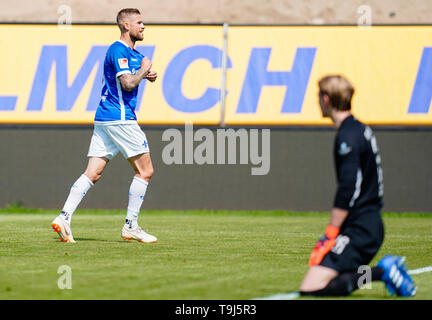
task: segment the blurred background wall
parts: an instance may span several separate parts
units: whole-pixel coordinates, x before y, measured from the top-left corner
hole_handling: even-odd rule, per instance
[[[427,24],[432,22],[432,1],[428,0],[329,0],[325,1],[319,0],[175,0],[91,0],[22,0],[16,1],[0,0],[0,22],[57,22],[59,16],[57,10],[62,4],[72,7],[73,23],[93,22],[113,23],[116,14],[122,7],[136,7],[141,9],[145,23],[221,23],[226,22],[232,24],[357,24],[359,17],[357,11],[361,5],[369,5],[372,9],[373,24]]]
[[[143,125],[149,141],[156,170],[143,209],[248,209],[327,210],[331,207],[336,186],[332,155],[334,129],[313,127],[300,129],[291,127],[271,129],[271,169],[267,176],[251,176],[249,165],[166,165],[161,157],[163,147],[162,134],[168,127],[148,127]],[[114,23],[116,13],[123,7],[139,7],[142,11],[145,23],[158,23],[217,24],[225,22],[232,24],[302,24],[311,25],[344,24],[357,25],[360,15],[359,6],[370,5],[373,24],[430,24],[432,20],[432,0],[379,0],[373,1],[359,0],[299,1],[285,0],[156,0],[138,1],[30,0],[10,1],[0,0],[0,23],[57,23],[62,14],[61,6],[65,5],[71,7],[72,23]],[[16,204],[32,207],[61,208],[72,184],[85,168],[87,151],[92,131],[91,125],[64,126],[60,125],[25,125],[18,123],[0,124],[0,207]],[[385,194],[385,210],[400,211],[432,211],[432,171],[429,166],[432,155],[432,131],[430,126],[385,127],[374,127],[383,158]],[[81,208],[126,208],[127,192],[132,176],[128,163],[119,156],[111,162],[102,179],[83,201]],[[0,95],[16,94],[13,81],[32,81],[35,73],[33,69],[23,78],[12,79],[5,63],[0,70],[1,78],[6,79]],[[415,57],[410,65],[409,81],[414,82],[423,48],[432,45],[428,41],[418,40],[422,44],[416,47]],[[37,46],[32,50],[31,68],[35,69],[41,48]],[[70,55],[75,62],[68,66],[77,70],[86,56]],[[397,54],[393,58],[405,65],[408,57]],[[388,91],[398,93],[387,84],[398,83],[397,79],[382,84]],[[53,84],[51,86],[50,102],[54,101]],[[359,74],[364,68],[359,64],[355,70]],[[411,95],[412,86],[410,82],[406,94]],[[315,91],[315,79],[308,84]],[[25,94],[30,94],[30,84],[25,89]],[[311,102],[317,109],[314,93]],[[2,47],[6,49],[6,41],[2,41]],[[325,55],[321,61],[328,63]],[[18,59],[22,53],[12,56]],[[401,73],[401,77],[406,80],[407,76]],[[277,67],[286,70],[286,65]],[[24,72],[15,76],[23,77]],[[371,96],[370,102],[377,101]],[[113,29],[116,38],[118,31]]]
[[[271,165],[269,173],[263,176],[251,175],[251,164],[223,165],[166,165],[162,158],[162,150],[169,142],[161,142],[164,129],[141,126],[148,137],[155,174],[150,183],[142,209],[193,209],[292,210],[312,210],[325,211],[331,208],[336,187],[332,151],[335,132],[331,128],[322,130],[276,129],[271,130]],[[82,127],[64,127],[14,128],[0,127],[0,207],[15,204],[29,207],[61,209],[73,183],[84,171],[86,164],[86,156],[93,129]],[[430,168],[432,131],[389,131],[376,128],[375,133],[380,149],[384,169],[385,210],[400,212],[430,212],[432,207],[432,172]],[[128,189],[134,173],[120,154],[110,162],[101,179],[83,200],[81,208],[108,208],[123,209],[127,207]]]

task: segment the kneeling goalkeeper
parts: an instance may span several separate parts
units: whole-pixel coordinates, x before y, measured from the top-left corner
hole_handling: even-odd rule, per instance
[[[363,274],[358,272],[360,266],[368,265],[381,247],[384,237],[384,228],[380,211],[382,207],[383,187],[383,175],[380,156],[376,140],[371,129],[356,119],[351,113],[351,100],[354,93],[354,88],[348,80],[340,75],[323,77],[319,82],[319,103],[323,117],[330,117],[337,129],[334,147],[334,155],[338,185],[330,220],[325,230],[325,234],[316,244],[312,252],[309,262],[310,267],[300,286],[300,295],[325,296],[346,296],[364,284],[359,281]],[[371,281],[385,281],[387,289],[391,295],[396,294],[400,296],[415,296],[416,287],[407,272],[403,257],[387,255],[375,267],[371,268]]]

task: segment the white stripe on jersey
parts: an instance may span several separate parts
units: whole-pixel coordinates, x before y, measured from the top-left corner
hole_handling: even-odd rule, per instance
[[[357,171],[357,176],[356,180],[355,191],[353,195],[349,204],[350,207],[353,207],[355,200],[359,197],[361,190],[362,179],[363,179],[361,170],[360,167]]]
[[[120,71],[116,74],[116,78],[120,76],[120,75],[127,74],[131,74],[131,71],[127,70],[122,70],[124,71]]]
[[[119,101],[121,108],[121,121],[125,121],[125,108],[123,99],[122,94],[122,90],[120,80],[116,77],[117,92],[118,92]]]

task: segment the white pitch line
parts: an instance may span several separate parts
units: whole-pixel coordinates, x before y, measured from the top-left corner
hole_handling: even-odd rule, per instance
[[[297,292],[291,292],[289,293],[282,293],[269,296],[265,297],[250,299],[253,300],[293,300],[299,297],[301,293]]]
[[[432,270],[432,266],[427,266],[429,267],[420,268],[412,270],[408,270],[408,274],[413,275],[419,274],[427,272],[431,272]]]
[[[300,296],[299,292],[291,292],[289,293],[281,293],[265,297],[250,299],[253,300],[292,300],[296,299]],[[429,267],[417,268],[419,269],[408,270],[407,273],[411,275],[415,275],[428,272],[432,272],[432,266],[427,266]]]

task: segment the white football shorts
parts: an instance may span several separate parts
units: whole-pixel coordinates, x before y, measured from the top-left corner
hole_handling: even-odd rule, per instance
[[[146,136],[137,123],[135,122],[129,124],[116,124],[112,125],[100,124],[95,124],[87,157],[104,157],[110,160],[120,151],[124,157],[127,159],[134,156],[145,153],[149,153],[149,148]]]

